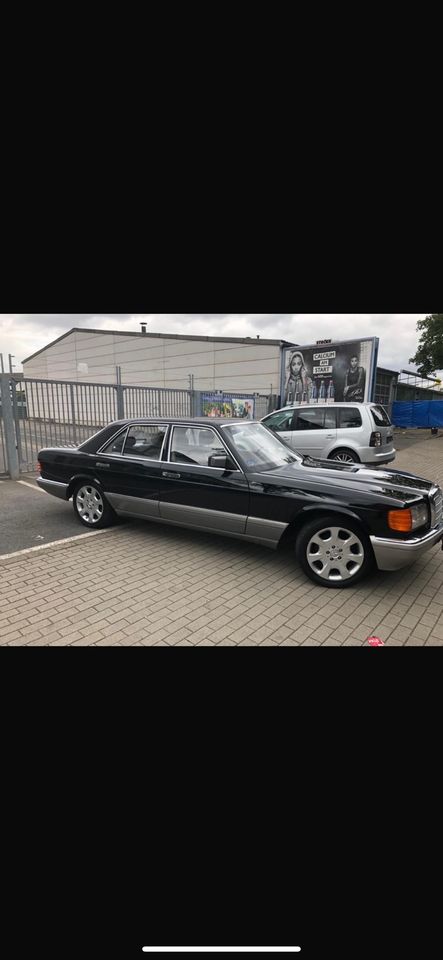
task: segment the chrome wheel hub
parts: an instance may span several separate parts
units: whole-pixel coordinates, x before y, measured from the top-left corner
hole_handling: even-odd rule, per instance
[[[306,556],[310,567],[317,575],[326,580],[342,581],[350,579],[360,570],[365,559],[365,550],[362,542],[354,532],[344,527],[337,526],[321,529],[312,536],[306,548]]]

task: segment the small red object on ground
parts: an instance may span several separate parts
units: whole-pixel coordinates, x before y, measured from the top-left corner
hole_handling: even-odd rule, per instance
[[[368,636],[367,641],[370,646],[382,646],[384,645],[384,641],[377,637],[369,637]]]

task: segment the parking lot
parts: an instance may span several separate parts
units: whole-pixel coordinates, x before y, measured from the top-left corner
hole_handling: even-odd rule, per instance
[[[290,549],[279,554],[248,543],[134,520],[100,531],[87,531],[76,522],[71,506],[40,491],[31,474],[18,482],[0,480],[0,644],[5,645],[185,645],[283,645],[364,645],[373,634],[389,645],[443,645],[443,552],[436,546],[411,567],[392,574],[380,573],[345,591],[317,587],[305,578]],[[428,430],[396,434],[395,443],[399,453],[393,465],[443,483],[443,431],[433,438]]]

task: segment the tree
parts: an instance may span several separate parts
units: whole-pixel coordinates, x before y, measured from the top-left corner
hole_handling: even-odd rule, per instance
[[[409,362],[416,365],[420,376],[425,377],[436,372],[443,369],[443,314],[433,314],[417,322],[417,329],[423,331],[421,335],[415,356],[410,358]]]

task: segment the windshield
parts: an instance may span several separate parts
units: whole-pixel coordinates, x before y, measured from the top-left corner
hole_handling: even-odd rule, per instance
[[[293,453],[288,447],[260,423],[244,423],[227,426],[223,428],[246,467],[251,470],[264,471],[272,470],[290,463],[301,462],[301,458]]]

